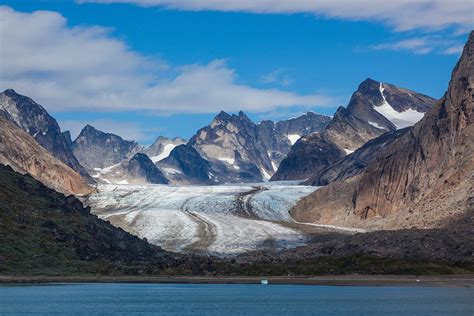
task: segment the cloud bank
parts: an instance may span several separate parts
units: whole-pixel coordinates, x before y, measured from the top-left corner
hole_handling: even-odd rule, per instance
[[[92,111],[124,111],[139,110],[162,114],[185,113],[211,113],[219,110],[261,112],[293,106],[330,106],[336,104],[331,98],[323,95],[302,95],[277,89],[260,89],[238,83],[236,72],[228,66],[225,60],[215,60],[208,63],[179,66],[171,66],[162,60],[152,59],[133,51],[122,41],[113,37],[112,30],[99,26],[77,27],[69,27],[65,18],[56,12],[40,11],[29,13],[18,12],[7,6],[0,6],[0,37],[2,41],[0,48],[0,60],[9,62],[0,62],[0,88],[12,88],[35,99],[50,111],[67,111],[71,110]]]
[[[444,35],[429,35],[429,36],[409,38],[391,42],[374,45],[370,47],[372,50],[385,51],[406,51],[421,55],[433,52],[449,55],[455,54],[457,55],[461,53],[463,48],[462,41],[447,37]]]
[[[75,0],[79,3],[93,2],[98,3],[131,3],[143,6],[160,6],[166,8],[197,11],[204,10],[211,10],[229,12],[244,12],[265,14],[272,13],[277,14],[308,13],[320,16],[352,20],[367,20],[385,23],[398,31],[412,30],[419,28],[435,30],[450,27],[454,27],[465,32],[469,31],[474,26],[473,15],[473,2],[469,0],[400,0],[392,1],[370,0],[252,0]]]

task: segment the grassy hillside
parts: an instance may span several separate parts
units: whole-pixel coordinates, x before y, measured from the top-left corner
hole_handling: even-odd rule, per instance
[[[67,197],[48,188],[28,175],[21,175],[0,164],[0,274],[34,274],[55,275],[95,273],[104,274],[119,274],[204,273],[212,269],[211,264],[206,258],[191,257],[169,253],[98,218],[90,213],[88,208],[84,208],[81,202],[72,196]]]

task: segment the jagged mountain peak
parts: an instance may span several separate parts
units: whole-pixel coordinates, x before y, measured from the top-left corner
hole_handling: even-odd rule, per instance
[[[117,135],[101,131],[88,124],[87,124],[76,139],[71,146],[76,157],[82,165],[89,169],[110,167],[111,166],[119,163],[132,155],[140,149],[138,145],[135,141],[128,141]]]
[[[88,124],[87,123],[83,129],[83,131],[98,131],[96,128],[91,125]]]
[[[214,121],[224,122],[227,121],[231,120],[232,117],[233,116],[228,113],[222,110],[215,116]]]
[[[5,94],[10,95],[18,95],[14,89],[10,88],[6,89],[2,92]]]
[[[378,89],[379,86],[381,82],[379,81],[377,81],[371,78],[367,78],[359,84],[357,91],[363,92],[367,92],[374,88]]]
[[[217,125],[224,124],[226,124],[230,122],[239,122],[237,121],[244,122],[254,124],[250,118],[242,111],[240,111],[236,114],[230,114],[224,111],[220,111],[215,117],[209,126],[213,127]]]
[[[100,130],[89,124],[86,124],[82,130],[81,131],[78,137],[80,137],[86,135],[98,134],[105,135],[109,135],[121,138],[120,136],[110,133],[105,132]]]

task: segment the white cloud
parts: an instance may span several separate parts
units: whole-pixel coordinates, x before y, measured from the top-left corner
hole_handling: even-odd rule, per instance
[[[235,70],[231,69],[224,60],[215,60],[207,64],[197,64],[178,67],[173,67],[160,60],[148,58],[130,49],[124,42],[114,38],[111,30],[100,26],[76,27],[69,27],[65,18],[56,12],[46,11],[38,11],[31,13],[22,13],[5,6],[0,6],[0,38],[2,42],[0,46],[0,88],[12,88],[23,94],[28,95],[51,110],[56,112],[72,110],[97,111],[147,110],[156,113],[211,113],[222,109],[230,111],[241,110],[255,112],[269,111],[277,108],[295,106],[317,106],[333,105],[333,99],[323,95],[301,95],[277,89],[259,89],[238,83]]]
[[[439,35],[430,35],[422,37],[409,38],[391,42],[383,43],[371,46],[370,49],[384,51],[406,51],[417,54],[427,54],[433,52],[445,54],[459,54],[463,47],[462,40],[456,40],[455,38]]]
[[[261,79],[262,83],[269,84],[277,84],[283,86],[289,86],[293,81],[289,75],[288,74],[286,70],[282,69],[276,69],[262,76]]]
[[[459,55],[461,54],[463,49],[463,45],[454,45],[456,46],[452,46],[445,49],[443,51],[444,54],[450,55],[454,54],[455,55]]]
[[[402,51],[404,50],[413,52],[417,54],[426,54],[432,52],[433,48],[428,42],[425,38],[411,38],[389,43],[384,43],[372,46],[371,48],[375,50],[383,50]]]
[[[103,3],[131,3],[143,6],[160,6],[166,8],[197,11],[202,10],[230,11],[239,12],[288,14],[295,13],[309,13],[327,17],[354,20],[365,20],[381,22],[393,27],[399,31],[403,31],[420,28],[429,29],[440,29],[452,26],[468,32],[474,25],[473,16],[474,6],[472,0],[398,0],[394,1],[372,0],[269,0],[75,0],[80,3],[90,2]]]

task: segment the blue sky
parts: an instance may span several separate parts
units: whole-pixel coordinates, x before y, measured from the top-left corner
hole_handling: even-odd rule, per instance
[[[189,138],[198,128],[208,124],[220,109],[233,112],[243,109],[255,121],[266,119],[283,119],[309,110],[330,115],[341,105],[345,105],[360,82],[368,77],[408,88],[438,98],[443,94],[468,32],[472,28],[474,12],[472,1],[456,1],[448,8],[436,2],[432,8],[407,7],[379,8],[374,5],[366,14],[363,7],[308,7],[305,1],[276,0],[274,7],[257,0],[253,2],[229,0],[216,5],[214,1],[195,1],[149,0],[144,7],[140,0],[34,1],[0,1],[2,24],[0,41],[11,45],[0,44],[1,89],[12,88],[35,99],[57,118],[63,129],[71,129],[75,135],[86,123],[145,144],[151,143],[158,135]],[[417,16],[415,26],[410,14]],[[452,20],[444,20],[446,15],[452,16]]]

